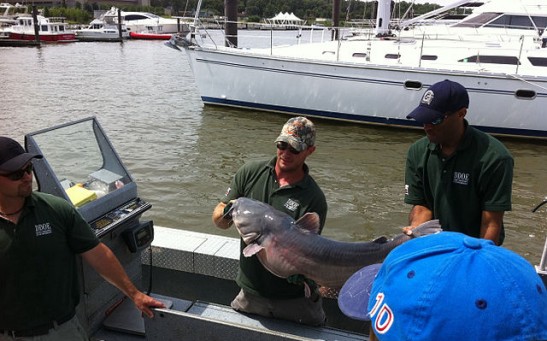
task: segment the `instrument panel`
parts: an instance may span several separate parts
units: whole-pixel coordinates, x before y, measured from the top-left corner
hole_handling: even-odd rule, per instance
[[[90,224],[98,237],[100,237],[109,232],[121,224],[127,221],[138,218],[142,213],[151,208],[151,204],[144,201],[139,198],[135,198],[127,203],[113,210],[93,221]]]

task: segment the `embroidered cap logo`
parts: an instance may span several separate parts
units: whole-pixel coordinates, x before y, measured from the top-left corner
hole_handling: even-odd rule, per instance
[[[425,104],[430,105],[434,98],[434,94],[432,90],[427,90],[424,94],[421,102]]]
[[[375,315],[379,315],[378,316],[373,323],[374,328],[378,334],[384,334],[389,331],[394,321],[394,314],[390,307],[384,301],[385,297],[383,293],[378,293],[376,297],[376,302],[373,308],[369,313],[371,320]]]

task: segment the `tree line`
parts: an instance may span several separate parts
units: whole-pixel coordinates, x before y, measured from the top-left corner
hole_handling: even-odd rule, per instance
[[[241,18],[249,22],[259,22],[263,19],[272,17],[281,12],[293,13],[300,18],[312,23],[318,18],[332,19],[333,0],[238,0],[238,12]],[[111,4],[86,2],[84,6],[77,2],[75,8],[70,8],[65,5],[58,7],[45,8],[44,12],[45,16],[64,17],[70,22],[85,24],[92,20],[94,10],[106,10],[113,6],[117,7],[125,11],[139,11],[150,12],[158,15],[165,16],[165,10],[169,9],[172,16],[194,16],[198,0],[151,0],[151,6],[142,6],[130,5],[118,6]],[[362,20],[375,18],[376,12],[376,2],[369,1],[365,2],[354,0],[341,0],[339,17],[341,22],[353,20]],[[394,17],[400,17],[412,6],[410,16],[416,16],[433,10],[441,6],[433,3],[415,4],[406,1],[392,2]],[[224,0],[203,0],[200,12],[200,17],[224,16]]]
[[[244,17],[270,18],[281,12],[293,13],[300,18],[307,20],[313,20],[317,18],[332,18],[333,0],[238,0],[238,12]],[[341,20],[359,20],[375,18],[376,10],[376,2],[370,1],[364,2],[356,0],[342,0],[340,3],[340,11],[339,16]],[[198,0],[152,0],[155,6],[171,7],[175,13],[179,13],[182,15],[193,15],[195,9],[197,5]],[[417,4],[412,5],[412,3],[403,1],[397,2],[392,2],[392,7],[397,17],[399,13],[402,15],[412,6],[411,14],[414,16],[426,13],[440,7],[439,5],[433,3]],[[213,15],[223,15],[224,11],[224,0],[203,0],[201,11],[206,14]]]

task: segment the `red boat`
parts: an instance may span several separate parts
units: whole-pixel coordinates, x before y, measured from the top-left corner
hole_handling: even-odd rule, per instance
[[[39,30],[38,33],[41,42],[54,43],[60,43],[77,42],[76,37],[74,32],[66,29],[66,24],[62,18],[48,18],[38,15],[37,18]],[[34,21],[32,16],[21,16],[16,19],[17,23],[4,31],[8,33],[9,39],[16,40],[32,41],[35,40]]]
[[[142,33],[134,32],[130,32],[130,38],[133,39],[157,40],[169,40],[173,34],[152,33],[146,32],[140,32]]]

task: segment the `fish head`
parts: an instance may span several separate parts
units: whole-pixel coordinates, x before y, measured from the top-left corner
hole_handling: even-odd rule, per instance
[[[250,198],[240,197],[233,203],[231,211],[233,223],[244,242],[248,244],[255,242],[259,243],[274,231],[282,229],[284,225],[294,221],[291,217],[275,209],[271,206],[265,203]]]

